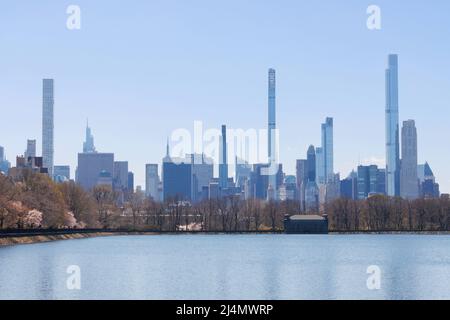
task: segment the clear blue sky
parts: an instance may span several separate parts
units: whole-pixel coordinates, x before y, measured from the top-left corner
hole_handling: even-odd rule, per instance
[[[55,78],[55,164],[71,164],[73,175],[77,154],[82,148],[86,118],[90,121],[98,151],[115,152],[117,160],[128,160],[136,176],[136,184],[144,185],[144,163],[160,162],[165,152],[166,137],[176,128],[192,129],[194,120],[202,120],[206,127],[218,127],[223,123],[234,128],[265,128],[267,120],[267,68],[274,67],[277,71],[277,120],[281,138],[281,158],[287,173],[295,173],[295,159],[305,157],[308,144],[320,144],[320,123],[328,116],[335,117],[335,170],[345,176],[362,161],[384,162],[384,73],[388,53],[399,53],[400,85],[400,120],[415,119],[419,138],[419,163],[428,160],[444,192],[450,192],[450,127],[450,30],[450,1],[359,1],[266,1],[256,0],[196,1],[172,0],[128,1],[54,0],[28,1],[16,0],[2,3],[0,13],[1,69],[0,88],[0,145],[5,146],[8,158],[14,162],[15,155],[24,153],[27,138],[36,138],[41,146],[41,78]],[[382,30],[373,32],[366,28],[366,10],[369,4],[379,5],[382,11]],[[71,4],[80,5],[82,12],[82,29],[75,31],[66,29],[66,7]]]

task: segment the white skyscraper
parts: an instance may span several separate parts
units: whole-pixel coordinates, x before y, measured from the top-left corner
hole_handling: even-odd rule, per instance
[[[53,79],[43,79],[43,102],[42,125],[42,148],[43,166],[48,168],[48,173],[50,177],[53,177],[54,151],[54,83]]]
[[[398,87],[398,55],[389,55],[388,60],[388,67],[386,71],[386,113],[385,117],[386,125],[386,190],[388,196],[400,196],[400,177],[399,142],[399,110]]]

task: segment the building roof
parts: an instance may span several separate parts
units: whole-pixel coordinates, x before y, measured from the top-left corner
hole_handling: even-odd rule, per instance
[[[290,220],[325,220],[326,218],[322,216],[318,215],[292,215],[294,216],[290,216]]]

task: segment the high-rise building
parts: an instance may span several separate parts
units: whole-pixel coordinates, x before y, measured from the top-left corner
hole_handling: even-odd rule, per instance
[[[237,157],[235,159],[235,171],[236,187],[240,188],[242,192],[245,188],[247,184],[250,179],[252,170],[251,165],[247,162]]]
[[[208,193],[204,193],[204,188],[208,187],[213,177],[214,166],[213,159],[207,157],[203,154],[190,154],[192,166],[192,193],[191,198],[193,202],[199,202],[208,198]]]
[[[329,179],[333,180],[334,172],[333,163],[334,159],[333,152],[333,118],[327,117],[325,122],[321,126],[321,134],[323,157],[320,164],[321,168],[321,172],[323,172],[323,177],[324,183],[327,183]]]
[[[318,147],[317,149],[316,147],[316,183],[319,184],[325,184],[326,182],[325,176],[324,155],[323,149],[322,147]]]
[[[300,208],[303,212],[305,209],[305,195],[306,185],[308,181],[308,164],[307,160],[303,159],[298,159],[296,162],[296,178],[298,193],[298,197],[297,199],[300,203]]]
[[[25,158],[27,159],[30,157],[36,157],[36,140],[27,140],[27,146],[26,150],[24,154]]]
[[[113,175],[113,184],[114,190],[118,191],[122,191],[124,192],[128,191],[128,161],[116,161],[114,162]]]
[[[4,147],[0,146],[0,173],[3,172],[4,174],[8,174],[10,167],[10,162],[6,160],[5,155]]]
[[[316,153],[315,149],[313,145],[310,145],[307,152],[307,177],[308,181],[316,181]]]
[[[418,166],[418,177],[420,185],[420,196],[426,198],[438,198],[440,195],[439,185],[440,184],[436,183],[434,174],[428,162]]]
[[[269,164],[273,165],[277,165],[277,160],[276,131],[276,73],[275,69],[270,68],[268,71],[268,160]],[[276,196],[278,194],[277,189],[277,179],[276,175],[269,175],[268,180],[268,187],[272,188],[273,193],[269,194],[270,195],[272,194]]]
[[[99,184],[99,179],[106,184],[110,185],[109,178],[112,181],[114,170],[114,153],[78,153],[78,163],[76,180],[78,184],[86,190],[92,190],[95,186]],[[107,180],[108,178],[108,182],[104,182]]]
[[[400,170],[400,196],[407,199],[416,199],[419,195],[419,191],[417,171],[418,162],[417,147],[417,132],[414,120],[408,120],[403,122],[402,133],[402,141],[401,146],[402,154]]]
[[[54,148],[54,79],[43,79],[43,102],[42,125],[42,148],[43,166],[48,169],[48,173],[52,178],[53,174]]]
[[[190,162],[176,161],[163,161],[163,195],[165,201],[172,200],[185,201],[191,201],[192,189],[192,165]]]
[[[55,165],[54,168],[54,180],[58,182],[70,181],[70,166],[66,165]]]
[[[228,171],[227,150],[227,145],[226,126],[222,124],[222,133],[220,143],[220,153],[219,174],[219,185],[221,189],[225,189],[228,188]]]
[[[83,144],[83,153],[95,153],[96,151],[94,144],[94,138],[92,134],[91,129],[89,126],[89,124],[87,121],[85,136],[85,141]]]
[[[146,186],[145,193],[147,197],[151,198],[155,201],[160,201],[159,197],[158,186],[159,188],[160,179],[158,173],[158,164],[146,164]]]
[[[357,199],[363,200],[367,198],[372,195],[379,194],[385,194],[385,172],[383,169],[379,169],[376,165],[371,165],[367,166],[359,165],[357,172]]]
[[[128,171],[128,189],[127,187],[128,192],[134,192],[134,173],[130,171],[129,173]]]
[[[388,58],[388,67],[386,71],[386,151],[386,191],[388,196],[400,196],[400,171],[399,148],[399,110],[398,87],[398,56],[392,53]]]

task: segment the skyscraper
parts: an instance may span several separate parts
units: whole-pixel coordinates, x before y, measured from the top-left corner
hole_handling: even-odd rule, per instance
[[[315,149],[313,145],[310,145],[307,151],[307,177],[308,181],[316,182],[316,154]]]
[[[323,155],[323,159],[321,160],[321,164],[323,173],[324,183],[333,178],[334,172],[333,163],[334,159],[333,152],[333,118],[327,117],[325,122],[321,126],[321,134]]]
[[[43,166],[48,168],[48,173],[52,178],[53,174],[54,148],[54,79],[43,79],[43,102],[42,125],[42,148]]]
[[[226,126],[222,124],[222,134],[220,142],[220,153],[219,174],[219,187],[222,189],[226,189],[228,186],[228,173],[227,152],[227,143],[226,130]]]
[[[78,163],[76,180],[78,184],[88,191],[95,187],[95,186],[99,184],[99,181],[104,181],[107,176],[109,180],[111,180],[114,172],[114,153],[78,153]]]
[[[25,157],[25,159],[28,159],[30,157],[36,157],[36,140],[27,140],[27,147],[24,155]]]
[[[91,153],[96,152],[96,150],[94,144],[94,138],[91,132],[91,128],[90,128],[88,123],[87,122],[85,136],[85,141],[83,144],[83,153]]]
[[[276,153],[277,149],[276,144],[276,73],[275,69],[270,68],[268,71],[268,161],[270,165],[277,165]],[[272,189],[271,193],[268,194],[270,199],[272,195],[276,198],[278,193],[277,186],[277,175],[269,175],[268,180],[268,188]]]
[[[268,155],[269,161],[274,160],[276,147],[275,144],[275,140],[276,120],[276,71],[273,69],[269,69],[268,74]]]
[[[398,56],[392,53],[388,58],[388,67],[386,71],[386,150],[386,191],[388,196],[400,196],[400,178],[399,167],[400,163],[399,156],[399,115],[398,82]]]
[[[145,192],[146,196],[151,198],[155,201],[159,201],[159,195],[158,188],[160,181],[160,179],[158,173],[158,164],[146,164],[146,176],[145,181],[146,185]]]
[[[319,147],[317,148],[316,149],[316,183],[319,184],[325,184],[325,175],[324,156],[323,148]]]
[[[400,196],[407,199],[414,199],[418,197],[419,193],[417,168],[418,164],[417,147],[417,132],[414,120],[408,120],[403,122],[402,133],[402,142],[401,146],[402,154],[400,170]]]
[[[124,192],[128,191],[128,161],[114,161],[113,174],[113,186],[116,191],[119,191]]]

